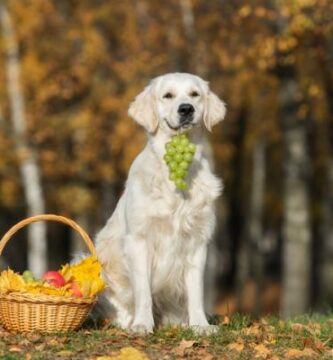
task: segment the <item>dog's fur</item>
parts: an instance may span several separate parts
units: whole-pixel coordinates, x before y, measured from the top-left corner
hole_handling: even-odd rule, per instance
[[[209,131],[217,123],[223,119],[225,114],[225,105],[209,88],[208,83],[194,75],[182,73],[172,73],[155,78],[135,99],[129,109],[129,115],[147,130],[148,136],[147,145],[134,161],[130,169],[124,192],[106,225],[97,236],[96,245],[98,256],[103,265],[107,289],[104,294],[104,302],[110,305],[112,320],[122,327],[141,332],[151,332],[156,324],[185,324],[205,331],[213,328],[208,324],[203,307],[203,276],[208,243],[212,237],[215,225],[215,215],[214,202],[221,192],[221,182],[211,172],[203,144],[203,134],[205,126]],[[186,133],[197,148],[187,179],[190,186],[188,191],[177,190],[173,182],[168,179],[169,171],[163,159],[165,143],[178,132]],[[195,112],[180,125],[182,117],[178,112],[180,104],[191,104]]]

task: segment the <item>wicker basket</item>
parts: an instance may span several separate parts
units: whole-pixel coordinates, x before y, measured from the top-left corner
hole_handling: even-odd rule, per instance
[[[79,327],[85,319],[95,302],[95,298],[90,299],[72,298],[72,297],[38,294],[32,294],[16,292],[6,294],[0,294],[0,321],[5,328],[11,331],[20,332],[40,331],[44,332],[67,331],[73,330]],[[62,216],[47,214],[28,218],[14,225],[3,237],[0,241],[0,256],[6,244],[17,231],[28,224],[39,221],[54,221],[67,224],[79,233],[86,244],[91,254],[96,257],[96,252],[93,243],[85,231],[74,221]]]

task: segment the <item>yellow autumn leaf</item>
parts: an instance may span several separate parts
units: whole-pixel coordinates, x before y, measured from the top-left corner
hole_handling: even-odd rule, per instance
[[[66,281],[73,281],[77,282],[84,297],[92,297],[103,290],[105,286],[104,282],[101,277],[102,266],[98,260],[94,257],[91,256],[84,259],[78,263],[71,265],[67,264],[63,266],[60,272]]]
[[[231,344],[227,345],[227,349],[231,351],[233,351],[242,352],[244,348],[244,344],[241,342],[235,342],[233,343],[229,343]]]
[[[303,350],[295,349],[291,348],[293,349],[288,349],[284,354],[284,355],[286,359],[297,358],[305,358],[314,359],[318,357],[319,356],[317,352],[310,348],[304,348]]]
[[[59,288],[49,285],[48,283],[44,283],[39,281],[33,281],[35,282],[26,283],[24,286],[24,290],[29,293],[34,294],[54,295],[57,296],[71,296],[71,291],[69,291],[68,286],[58,287]]]
[[[271,351],[271,350],[266,347],[265,345],[260,343],[261,344],[256,344],[253,348],[255,352],[255,358],[265,358],[265,359],[270,355]]]
[[[0,277],[0,293],[6,293],[16,291],[22,291],[24,288],[25,283],[22,277],[21,276],[10,269],[1,272]]]
[[[132,347],[125,347],[120,350],[120,354],[115,356],[101,356],[97,357],[97,360],[149,360],[148,356],[142,352]]]

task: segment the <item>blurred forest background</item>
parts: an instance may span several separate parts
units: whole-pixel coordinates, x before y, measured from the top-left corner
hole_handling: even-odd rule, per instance
[[[219,202],[219,227],[209,255],[207,284],[207,301],[211,310],[224,314],[237,310],[256,313],[278,312],[286,316],[313,310],[328,311],[333,305],[333,3],[329,0],[165,0],[0,0],[0,234],[24,217],[40,213],[57,213],[76,219],[92,236],[100,229],[110,215],[123,189],[129,166],[145,143],[145,132],[127,117],[127,107],[152,77],[168,72],[181,71],[195,73],[209,81],[213,90],[228,104],[227,119],[210,134],[216,173],[224,179],[225,191]],[[29,266],[36,274],[65,262],[84,245],[71,230],[59,224],[39,223],[21,231],[10,241],[2,257],[3,264],[21,271]]]

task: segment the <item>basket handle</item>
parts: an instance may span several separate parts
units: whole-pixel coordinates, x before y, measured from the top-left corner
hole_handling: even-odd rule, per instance
[[[66,217],[52,214],[44,214],[40,215],[29,217],[19,222],[8,230],[5,234],[0,241],[0,255],[2,254],[3,250],[7,243],[16,232],[27,225],[34,222],[43,221],[54,221],[62,223],[68,225],[79,233],[82,238],[86,244],[92,256],[97,257],[96,251],[93,243],[89,236],[81,226],[80,226],[74,221]]]

